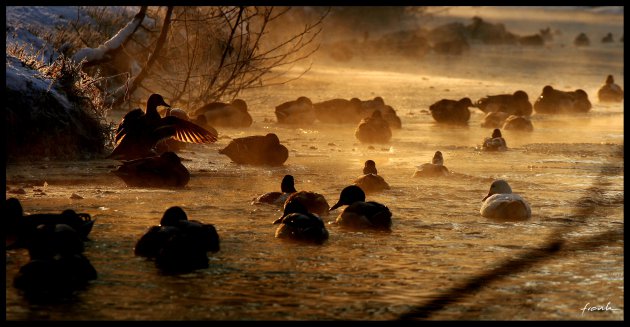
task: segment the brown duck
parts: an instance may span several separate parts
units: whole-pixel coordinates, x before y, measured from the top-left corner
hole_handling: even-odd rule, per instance
[[[174,116],[161,117],[157,110],[157,106],[165,106],[170,107],[159,94],[152,94],[149,98],[147,104],[146,113],[139,108],[133,110],[126,114],[119,125],[115,136],[116,146],[113,151],[108,157],[112,159],[124,159],[129,160],[156,155],[154,148],[159,141],[168,138],[173,138],[182,142],[202,144],[200,143],[211,143],[217,141],[217,135],[193,123]]]

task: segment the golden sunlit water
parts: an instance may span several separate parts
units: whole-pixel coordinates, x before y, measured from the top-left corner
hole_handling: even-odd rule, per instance
[[[565,241],[563,250],[511,274],[506,274],[475,291],[460,294],[458,300],[432,315],[430,319],[534,320],[624,320],[624,236],[602,243],[588,242],[588,238],[608,231],[623,231],[624,192],[623,103],[599,104],[596,93],[608,74],[613,74],[617,83],[623,87],[623,43],[608,46],[535,48],[511,46],[480,46],[460,57],[441,57],[431,54],[420,60],[379,57],[356,58],[348,64],[316,62],[309,73],[292,83],[267,89],[251,90],[239,96],[246,100],[255,123],[247,129],[219,129],[220,139],[212,145],[189,145],[180,154],[192,177],[184,190],[130,188],[110,172],[118,161],[106,160],[61,162],[45,161],[7,165],[7,188],[23,188],[27,194],[17,195],[27,213],[60,212],[69,207],[97,218],[84,252],[98,272],[98,278],[69,302],[50,304],[29,303],[11,284],[16,273],[29,259],[26,249],[6,251],[6,320],[391,320],[508,261],[557,239]],[[275,239],[273,222],[281,213],[276,207],[250,204],[252,199],[262,193],[279,190],[283,175],[293,174],[297,189],[321,192],[332,206],[343,188],[360,175],[366,159],[372,159],[392,189],[367,198],[387,205],[393,213],[393,233],[349,232],[329,224],[330,239],[321,246],[296,244]],[[533,103],[547,83],[561,90],[585,89],[594,107],[588,114],[533,115],[534,132],[502,131],[510,150],[500,153],[486,153],[477,149],[493,130],[479,127],[484,114],[473,108],[468,126],[438,126],[428,112],[429,105],[441,99],[480,98],[487,95],[525,90]],[[221,251],[210,256],[210,268],[173,276],[159,274],[153,262],[134,256],[132,247],[149,226],[156,225],[167,207],[180,205],[192,219],[214,224],[221,238]],[[370,146],[356,141],[353,127],[318,123],[300,129],[276,124],[274,106],[305,95],[315,102],[336,98],[368,100],[380,95],[401,116],[403,129],[393,131],[392,142]],[[217,152],[233,138],[275,132],[291,153],[282,167],[239,166]],[[524,222],[499,222],[480,217],[479,209],[493,179],[503,178],[532,206],[532,220]],[[432,179],[411,178],[418,165],[429,161],[439,149],[452,176]],[[584,312],[584,306],[608,305],[616,310]],[[335,210],[323,220],[332,222],[340,210]],[[121,113],[112,113],[112,120],[119,120]],[[69,199],[74,192],[84,199]]]

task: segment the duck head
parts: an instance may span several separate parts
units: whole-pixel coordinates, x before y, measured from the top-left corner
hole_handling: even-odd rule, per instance
[[[432,160],[432,164],[437,165],[443,165],[443,156],[441,152],[440,151],[436,151],[434,155]]]
[[[280,141],[278,137],[275,133],[269,133],[265,135],[265,139],[269,142],[269,144],[275,145],[280,143]]]
[[[474,106],[471,99],[468,97],[464,97],[458,101],[459,104],[466,107],[466,108],[470,107],[474,107]]]
[[[518,101],[529,101],[528,95],[525,91],[519,90],[518,90],[513,93],[513,98]]]
[[[542,93],[542,97],[549,96],[553,93],[554,90],[552,86],[548,85],[547,85],[543,88]]]
[[[281,185],[281,191],[284,193],[290,193],[297,192],[294,185],[294,177],[291,175],[285,175],[282,180]]]
[[[149,98],[147,103],[147,107],[151,106],[153,107],[162,106],[171,107],[170,105],[166,103],[162,96],[159,94],[152,94]]]
[[[350,205],[356,202],[365,202],[365,193],[360,187],[355,185],[351,185],[344,188],[340,194],[338,202],[329,209],[333,210],[343,205]]]
[[[502,137],[502,135],[500,129],[494,129],[493,133],[492,134],[492,138]]]
[[[614,82],[613,76],[612,75],[608,75],[606,79],[606,82],[604,83],[609,84],[613,84]]]
[[[363,174],[377,174],[377,170],[375,164],[376,163],[372,160],[367,160],[364,165],[363,172]]]
[[[512,190],[507,181],[499,179],[500,180],[496,180],[491,184],[490,189],[488,195],[483,198],[482,201],[484,201],[489,197],[495,194],[511,194]]]
[[[187,221],[188,219],[186,214],[182,208],[177,206],[173,206],[165,211],[161,220],[160,223],[161,226],[175,226],[180,221]]]
[[[307,214],[309,213],[307,208],[304,204],[299,201],[290,201],[286,203],[285,204],[282,216],[277,219],[272,223],[274,224],[278,224],[282,223],[283,219],[283,218],[292,213],[296,213]]]
[[[234,99],[231,103],[235,108],[242,112],[247,112],[248,108],[246,103],[244,100],[240,99]]]

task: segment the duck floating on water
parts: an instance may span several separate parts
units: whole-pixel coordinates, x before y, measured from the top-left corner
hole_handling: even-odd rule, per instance
[[[443,155],[440,151],[436,151],[432,159],[432,163],[425,163],[419,166],[418,165],[418,170],[414,173],[412,177],[436,177],[447,176],[449,175],[449,171],[446,166],[443,165],[444,160],[443,159]]]
[[[483,203],[480,210],[481,216],[494,219],[508,221],[515,221],[526,220],[531,217],[531,208],[527,201],[523,199],[520,195],[511,192],[512,190],[507,181],[501,179],[493,181],[487,196],[482,199]]]
[[[159,94],[152,94],[149,98],[147,104],[146,113],[139,108],[133,110],[127,113],[123,118],[117,129],[115,138],[116,146],[108,158],[130,160],[156,155],[157,153],[154,149],[158,142],[171,137],[182,142],[201,144],[206,143],[214,143],[217,139],[217,134],[209,131],[200,126],[172,115],[164,117],[161,117],[157,110],[157,106],[163,106],[170,107]]]
[[[387,121],[382,118],[381,111],[375,110],[370,117],[362,119],[355,131],[355,136],[360,142],[365,143],[385,143],[389,142],[392,136],[391,130]]]
[[[507,117],[501,129],[508,130],[514,130],[532,132],[534,128],[531,120],[524,116],[511,115]]]
[[[80,235],[82,240],[88,240],[88,235],[91,231],[95,221],[88,213],[76,213],[73,209],[68,209],[59,214],[49,214],[51,213],[23,215],[23,208],[18,198],[10,198],[5,200],[3,211],[4,211],[5,227],[5,242],[7,249],[28,247],[29,242],[31,241],[36,230],[41,225],[54,226],[58,224],[64,224],[69,226],[75,230]]]
[[[298,192],[295,188],[294,179],[295,178],[291,175],[286,174],[283,178],[281,182],[280,188],[280,192],[276,191],[266,193],[261,195],[257,197],[253,200],[252,204],[269,204],[278,206],[282,207],[287,198],[293,193]]]
[[[315,121],[316,117],[312,102],[308,97],[302,96],[296,100],[283,103],[279,105],[275,108],[275,113],[278,123],[283,124],[312,125]]]
[[[512,94],[489,95],[480,99],[476,102],[475,106],[485,113],[496,112],[504,112],[510,115],[529,116],[533,113],[533,107],[526,92],[521,90],[517,90]]]
[[[231,103],[215,102],[207,104],[194,111],[192,116],[196,118],[195,122],[201,126],[209,129],[211,127],[226,127],[235,128],[248,127],[252,125],[253,120],[248,111],[247,103],[241,99],[234,99]]]
[[[467,97],[465,97],[459,100],[443,99],[436,102],[429,107],[431,114],[435,121],[439,123],[462,124],[467,124],[471,114],[468,108],[473,106],[471,99]]]
[[[238,164],[263,165],[274,166],[281,166],[288,158],[288,150],[285,146],[281,144],[277,135],[273,133],[269,133],[263,136],[257,135],[233,139],[227,146],[218,152],[227,156],[234,162]]]
[[[341,191],[339,199],[337,203],[331,207],[331,211],[343,205],[348,205],[338,216],[335,222],[339,225],[346,228],[358,230],[367,229],[391,231],[392,221],[392,214],[388,207],[377,202],[369,201],[365,202],[365,194],[361,188],[355,185],[351,185],[346,187]]]
[[[360,187],[366,194],[379,192],[390,189],[389,185],[382,176],[378,175],[375,163],[373,160],[365,160],[363,171],[363,175],[356,178],[353,184]]]
[[[361,100],[357,98],[352,98],[351,100],[341,99],[333,99],[313,104],[313,109],[314,107],[316,117],[320,122],[338,124],[358,124],[363,117]]]
[[[220,239],[214,225],[202,223],[195,220],[189,220],[184,210],[180,207],[174,206],[165,211],[159,225],[151,227],[137,242],[134,249],[135,255],[154,259],[157,267],[166,272],[187,272],[208,267],[208,261],[207,252],[216,252],[220,250]]]
[[[624,93],[621,87],[617,84],[616,84],[612,75],[608,75],[606,79],[605,84],[600,87],[598,91],[598,96],[599,102],[623,102]]]
[[[283,215],[273,223],[280,225],[275,232],[275,237],[278,238],[311,243],[322,244],[329,238],[329,234],[322,219],[317,215],[309,212],[305,205],[297,201],[292,201],[284,209]]]
[[[541,94],[534,104],[534,109],[536,113],[543,114],[581,113],[587,113],[592,107],[588,95],[584,90],[578,89],[574,91],[563,91],[554,89],[551,85],[546,85],[543,89]]]
[[[502,136],[500,129],[494,129],[491,137],[485,139],[482,145],[482,150],[487,151],[503,151],[507,150],[507,145],[505,140]]]
[[[115,170],[111,170],[114,174],[122,179],[128,186],[137,187],[182,187],[186,186],[190,179],[190,174],[187,168],[182,164],[179,156],[173,152],[168,151],[163,153],[159,156],[138,159],[125,162]]]

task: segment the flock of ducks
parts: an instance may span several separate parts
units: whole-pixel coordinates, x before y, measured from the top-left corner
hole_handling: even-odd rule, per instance
[[[194,111],[191,119],[185,111],[171,108],[158,93],[148,98],[146,110],[134,109],[124,116],[116,131],[116,146],[108,158],[122,160],[121,166],[111,171],[129,186],[148,187],[184,187],[190,179],[190,174],[176,153],[182,142],[199,144],[216,142],[218,136],[215,127],[249,127],[252,122],[245,101],[237,99],[229,103],[212,103]],[[44,295],[70,292],[83,287],[98,275],[83,253],[83,244],[95,223],[90,215],[67,210],[59,214],[42,214],[24,215],[18,198],[5,199],[4,213],[7,223],[6,248],[28,248],[31,260],[21,267],[14,280],[14,286],[27,294]],[[279,190],[263,194],[253,199],[252,204],[266,204],[282,208],[283,214],[274,221],[276,238],[319,244],[324,243],[330,236],[322,217],[345,205],[333,223],[344,229],[392,231],[392,213],[386,205],[366,199],[366,195],[390,189],[390,185],[379,175],[374,160],[366,160],[362,174],[342,190],[336,203],[332,207],[320,193],[296,189],[293,175],[284,175]],[[499,127],[532,130],[527,118],[531,113],[587,112],[592,107],[584,90],[561,91],[545,85],[541,95],[532,106],[525,91],[484,97],[473,104],[470,98],[455,100],[442,99],[429,107],[431,114],[438,123],[465,124],[470,118],[469,107],[476,107],[487,113],[483,125],[494,128],[492,135],[484,140],[482,149],[486,151],[503,151],[508,148]],[[220,239],[214,225],[189,219],[182,208],[175,206],[166,210],[158,225],[152,227],[135,243],[134,254],[155,261],[156,267],[165,272],[179,273],[208,267],[207,252],[220,251]],[[313,104],[309,98],[301,97],[276,107],[275,112],[279,124],[311,124],[316,120],[346,124],[357,124],[355,135],[359,141],[367,143],[387,143],[391,138],[391,128],[401,128],[402,124],[394,109],[378,97],[369,101],[336,99]],[[238,164],[279,166],[288,159],[288,150],[274,133],[235,138],[219,152]],[[504,221],[521,221],[531,218],[531,209],[526,200],[513,192],[506,180],[493,181],[480,209],[481,216]],[[441,151],[436,151],[431,162],[419,166],[413,177],[440,177],[450,175]],[[601,102],[623,102],[623,92],[610,75],[597,94]],[[158,106],[168,107],[163,116],[157,110]]]

